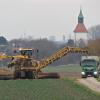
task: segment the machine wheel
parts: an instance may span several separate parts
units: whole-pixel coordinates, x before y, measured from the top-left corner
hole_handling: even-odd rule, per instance
[[[20,78],[25,78],[25,71],[22,71],[20,72],[21,74]]]
[[[14,78],[16,79],[17,78],[21,78],[21,72],[17,71],[19,72],[14,72]]]
[[[25,78],[31,79],[35,78],[32,76],[34,76],[32,71],[29,71],[25,72]]]

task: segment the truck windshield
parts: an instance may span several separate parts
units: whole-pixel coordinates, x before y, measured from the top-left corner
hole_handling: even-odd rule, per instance
[[[81,66],[87,65],[91,66],[91,67],[95,65],[96,65],[96,61],[94,60],[89,60],[91,59],[87,60],[83,60],[81,64],[83,65]]]

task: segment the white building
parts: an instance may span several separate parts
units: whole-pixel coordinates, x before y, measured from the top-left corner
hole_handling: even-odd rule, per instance
[[[80,42],[80,41],[84,41],[85,45],[87,45],[88,41],[88,32],[84,24],[84,17],[82,13],[82,10],[80,8],[80,12],[78,18],[78,23],[75,29],[74,28],[74,33],[75,37],[74,35],[75,39],[75,43],[78,47]]]

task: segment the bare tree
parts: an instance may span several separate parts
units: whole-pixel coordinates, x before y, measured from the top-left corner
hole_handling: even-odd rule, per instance
[[[100,38],[100,25],[95,25],[97,26],[92,26],[91,29],[90,27],[88,31],[89,31],[88,37],[91,39],[96,40],[94,39]]]

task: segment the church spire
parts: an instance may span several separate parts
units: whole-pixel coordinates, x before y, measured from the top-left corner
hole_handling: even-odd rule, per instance
[[[78,18],[78,23],[84,23],[84,18],[81,7],[80,9],[80,12]]]
[[[82,11],[82,9],[80,7],[80,12],[78,18],[78,23],[74,31],[76,33],[88,33],[88,32],[84,24],[84,17]]]

